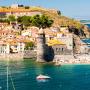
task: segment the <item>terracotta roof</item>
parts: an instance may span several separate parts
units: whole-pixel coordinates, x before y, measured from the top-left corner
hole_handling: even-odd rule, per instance
[[[6,42],[4,41],[0,41],[0,45],[6,45]]]

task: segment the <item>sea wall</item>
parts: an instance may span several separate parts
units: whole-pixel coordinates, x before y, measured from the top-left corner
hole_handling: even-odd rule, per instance
[[[73,55],[75,56],[71,55],[55,55],[53,62],[60,64],[90,64],[90,55],[88,54],[84,55],[86,54],[81,54],[83,55]]]
[[[36,58],[37,56],[37,52],[33,50],[25,50],[23,53],[23,58]]]
[[[4,61],[8,60],[13,61],[23,60],[23,53],[11,53],[13,54],[9,53],[11,54],[0,54],[0,61]]]
[[[72,56],[74,55],[55,55],[53,59],[53,62],[61,64],[90,64],[90,54],[75,54],[77,55]],[[13,61],[23,61],[25,57],[26,58],[29,58],[27,59],[32,58],[36,58],[37,56],[37,55],[36,51],[32,50],[27,50],[22,53],[18,53],[6,54],[0,54],[0,61],[4,61],[8,60]]]
[[[73,62],[74,58],[74,56],[72,55],[55,55],[54,58],[53,62],[65,63],[69,63]]]
[[[23,52],[15,53],[3,54],[5,53],[1,54],[0,55],[0,61],[4,61],[8,60],[13,61],[20,61],[25,59],[23,58],[29,58],[27,59],[32,58],[36,58],[37,54],[36,55],[36,51],[32,50],[26,50]]]

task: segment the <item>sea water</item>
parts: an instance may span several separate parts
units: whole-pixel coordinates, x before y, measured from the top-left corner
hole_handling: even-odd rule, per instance
[[[69,65],[55,66],[52,64],[39,64],[32,60],[26,59],[23,61],[9,62],[9,66],[8,69],[9,67],[8,76],[8,86],[9,84],[8,90],[90,90],[90,65]],[[0,90],[7,90],[7,63],[5,61],[3,62],[0,61]],[[40,74],[47,75],[51,77],[49,80],[42,82],[41,80],[41,82],[36,80],[36,77]]]

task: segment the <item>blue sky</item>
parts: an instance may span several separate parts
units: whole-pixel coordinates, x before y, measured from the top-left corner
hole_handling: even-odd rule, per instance
[[[85,19],[90,19],[90,0],[0,0],[0,6],[8,6],[14,3],[22,4],[26,5],[35,6],[39,6],[47,8],[53,8],[57,9],[61,11],[63,15],[68,16],[72,18]]]

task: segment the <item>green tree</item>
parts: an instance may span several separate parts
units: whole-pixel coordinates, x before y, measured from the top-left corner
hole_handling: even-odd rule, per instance
[[[25,9],[29,9],[30,7],[29,6],[25,6]]]
[[[22,24],[27,27],[30,26],[35,26],[40,28],[44,28],[51,27],[52,23],[53,25],[53,20],[49,19],[49,17],[44,15],[37,15],[33,16],[32,17],[30,16],[25,16],[19,17],[17,18],[17,22]]]
[[[27,42],[25,45],[25,50],[27,50],[31,49],[32,50],[34,46],[35,46],[33,42]]]
[[[15,22],[16,21],[15,16],[11,15],[8,17],[8,20],[11,22]]]
[[[19,16],[17,19],[17,21],[18,23],[22,23],[22,17]]]
[[[53,24],[53,20],[49,19],[49,17],[44,15],[36,15],[31,18],[31,22],[32,26],[37,26],[35,27],[44,28],[42,29],[49,27]]]
[[[9,24],[10,23],[8,19],[0,19],[0,22],[3,23],[8,23]]]
[[[57,11],[58,15],[61,15],[61,11],[59,10]]]
[[[32,17],[28,16],[22,16],[22,24],[25,26],[30,26],[30,18]]]
[[[17,18],[17,22],[22,24],[27,27],[30,26],[30,18],[32,17],[28,16],[21,16],[23,17],[19,17]]]
[[[32,17],[31,18],[31,25],[33,26],[40,27],[41,22],[40,19],[40,15],[36,15]]]

